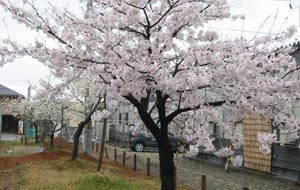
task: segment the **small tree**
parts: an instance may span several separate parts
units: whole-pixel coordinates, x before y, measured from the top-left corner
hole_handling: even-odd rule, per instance
[[[85,119],[78,123],[78,126],[74,134],[74,144],[72,154],[72,158],[74,161],[77,157],[78,153],[79,138],[83,130],[91,120],[92,115],[97,111],[101,109],[101,102],[103,101],[103,97],[104,91],[101,83],[96,82],[90,77],[86,76],[83,80],[75,80],[71,83],[70,83],[68,87],[68,91],[71,95],[74,103],[74,105],[81,105],[73,108],[74,113],[75,112]],[[91,151],[91,146],[84,146],[84,152],[90,155]],[[91,143],[91,139],[84,139],[84,143]],[[92,137],[91,135],[88,136]]]
[[[61,93],[51,85],[51,82],[47,82],[43,80],[40,81],[41,87],[37,91],[36,95],[31,103],[32,107],[33,115],[36,121],[40,121],[39,124],[44,126],[44,131],[47,133],[43,133],[43,136],[50,131],[50,145],[53,146],[54,140],[54,134],[63,130],[67,126],[69,121],[73,116],[72,112],[69,111],[69,107],[71,106],[70,98],[66,95]],[[49,126],[51,128],[49,130],[45,129],[45,126]]]

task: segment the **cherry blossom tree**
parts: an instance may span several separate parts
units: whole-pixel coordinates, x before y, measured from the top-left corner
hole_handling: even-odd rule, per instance
[[[187,138],[194,144],[190,149],[197,154],[197,146],[204,146],[206,151],[213,152],[217,155],[227,157],[233,155],[233,150],[241,145],[243,141],[241,136],[235,132],[233,122],[253,113],[271,119],[273,124],[291,131],[299,131],[299,121],[293,116],[291,108],[293,103],[299,100],[299,81],[288,77],[300,69],[290,54],[295,50],[289,46],[283,46],[284,42],[293,35],[296,27],[290,27],[285,31],[275,36],[256,36],[251,40],[241,38],[230,40],[221,39],[217,32],[208,30],[206,24],[211,21],[237,18],[230,16],[229,9],[226,0],[113,0],[94,0],[93,5],[93,12],[86,12],[78,14],[51,5],[47,11],[39,10],[35,4],[24,0],[25,5],[19,6],[7,0],[0,0],[0,5],[12,14],[14,19],[32,29],[44,34],[56,45],[51,47],[47,42],[37,39],[35,43],[28,45],[24,45],[9,39],[2,40],[0,55],[2,62],[8,62],[20,56],[29,55],[50,67],[57,77],[65,77],[72,81],[83,70],[107,85],[107,92],[117,96],[121,96],[131,102],[136,108],[140,117],[146,128],[150,131],[157,141],[159,149],[160,171],[162,185],[161,189],[171,190],[176,188],[173,155],[168,137],[169,127],[175,119],[184,115],[188,115],[186,131]],[[207,118],[213,118],[231,137],[233,148],[225,147],[219,151],[215,149],[207,131],[208,127]],[[220,110],[226,110],[231,116],[227,122],[220,120]],[[230,158],[235,166],[241,165],[243,159],[239,156]],[[151,96],[155,96],[156,100],[154,106],[149,106],[149,100]],[[260,139],[268,138],[262,142],[269,141],[272,136],[263,135]],[[154,118],[158,117],[158,123]],[[153,115],[155,109],[157,114]]]
[[[85,128],[90,135],[83,138],[83,149],[84,153],[89,154],[91,153],[91,146],[87,145],[88,143],[92,144],[92,139],[91,118],[93,114],[101,108],[101,103],[103,95],[105,91],[102,84],[90,77],[84,72],[80,72],[71,81],[70,78],[60,78],[60,83],[53,85],[44,81],[42,85],[44,87],[43,91],[38,92],[37,99],[43,100],[43,101],[48,103],[57,102],[58,97],[62,97],[60,102],[64,103],[67,113],[72,117],[74,121],[80,121],[73,135],[74,139],[72,155],[73,160],[77,159],[78,154],[79,142],[80,138]]]
[[[63,116],[61,110],[63,108],[67,108],[68,101],[64,101],[67,99],[61,99],[61,96],[56,96],[56,99],[52,99],[49,101],[48,97],[44,95],[46,91],[48,95],[49,89],[45,90],[42,88],[37,90],[37,96],[33,100],[25,99],[19,99],[11,101],[8,109],[13,111],[20,120],[28,119],[35,129],[35,136],[37,144],[39,141],[38,137],[39,131],[43,131],[42,140],[44,139],[46,134],[43,132],[47,132],[51,133],[51,146],[53,146],[53,141],[54,133],[59,131],[63,129],[66,125],[70,117],[70,113],[66,113],[65,112]],[[60,124],[61,128],[57,128]],[[47,129],[45,129],[45,126],[48,126]],[[43,130],[40,129],[43,128]],[[25,131],[22,132],[25,133]]]
[[[86,135],[83,139],[83,151],[87,154],[91,154],[92,150],[91,151],[92,145],[91,147],[92,141],[92,131],[91,126],[87,125],[91,122],[92,116],[95,112],[101,109],[101,104],[103,101],[103,95],[105,92],[104,88],[102,84],[92,79],[91,77],[82,75],[81,77],[84,76],[82,79],[77,79],[72,81],[67,87],[66,93],[69,93],[72,97],[74,105],[76,105],[73,110],[81,118],[84,118],[78,124],[78,126],[74,134],[74,142],[72,154],[72,158],[74,161],[77,157],[78,153],[79,140],[80,136],[85,129],[86,131]]]
[[[50,145],[53,146],[54,134],[61,131],[61,136],[63,130],[68,124],[71,118],[74,117],[74,113],[70,109],[71,105],[71,97],[55,88],[51,83],[51,81],[40,80],[40,87],[37,89],[36,94],[32,101],[29,102],[31,109],[31,114],[35,121],[42,121],[44,125],[50,126]],[[44,129],[46,133],[49,131]],[[38,128],[37,124],[35,128]]]

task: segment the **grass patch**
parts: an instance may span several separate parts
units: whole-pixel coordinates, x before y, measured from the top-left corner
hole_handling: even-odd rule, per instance
[[[1,141],[0,144],[0,146],[6,147],[10,148],[9,147],[19,146],[17,145],[22,145],[20,141]]]
[[[29,190],[59,190],[63,189],[70,190],[97,190],[101,189],[106,190],[116,189],[125,190],[133,190],[144,189],[146,190],[159,189],[160,185],[158,180],[149,179],[139,180],[135,180],[131,178],[126,178],[115,175],[118,173],[119,168],[113,166],[105,167],[102,173],[97,175],[96,171],[97,164],[82,160],[71,161],[67,158],[54,161],[47,161],[49,162],[42,161],[33,163],[28,166],[22,183],[17,183],[20,185],[20,189]]]
[[[15,190],[19,189],[19,186],[24,185],[26,182],[25,178],[25,173],[28,167],[27,165],[19,165],[21,166],[17,166],[14,168],[6,170],[0,170],[0,189],[6,190],[4,189],[11,190]]]
[[[0,158],[3,157],[8,157],[23,156],[32,154],[40,152],[41,148],[40,146],[25,146],[19,143],[7,142],[5,144],[1,144],[0,147]]]
[[[99,174],[95,172],[97,165],[93,163],[83,160],[71,161],[67,158],[55,161],[42,161],[29,164],[24,173],[24,177],[19,184],[20,189],[29,190],[62,190],[60,189],[69,190],[138,190],[142,189],[147,190],[151,190],[160,189],[160,181],[156,178],[147,178],[145,177],[137,179],[132,177],[133,176],[126,177],[122,174],[118,176],[117,174],[123,169],[115,166],[104,166],[104,170]]]
[[[127,167],[122,166],[113,162],[107,161],[103,164],[103,169],[101,173],[96,173],[97,163],[85,160],[79,159],[75,161],[71,161],[70,158],[56,152],[51,152],[43,155],[44,158],[59,159],[50,161],[40,160],[41,155],[40,154],[24,157],[11,158],[13,162],[29,159],[25,164],[18,163],[18,165],[12,169],[0,171],[0,188],[18,190],[16,189],[29,190],[141,190],[139,189],[150,190],[160,189],[160,182],[158,177],[150,176],[146,176],[144,172],[137,172]],[[180,186],[176,189],[187,190],[190,188]],[[7,158],[3,163],[11,163]],[[57,157],[59,155],[62,157]]]
[[[143,189],[147,190],[158,189],[160,188],[159,183],[155,182],[156,181],[144,180],[137,180],[120,178],[115,176],[88,176],[84,178],[83,178],[79,181],[78,188],[78,190],[112,190],[110,189],[118,190],[138,190]]]
[[[29,190],[41,190],[45,189],[54,190],[59,190],[63,189],[70,190],[97,190],[101,189],[106,190],[116,189],[125,190],[133,190],[144,189],[146,190],[159,189],[159,181],[155,181],[147,179],[137,181],[133,179],[120,177],[115,175],[115,170],[118,170],[118,168],[110,167],[105,168],[100,175],[95,172],[97,164],[82,160],[71,161],[66,159],[61,159],[63,160],[36,163],[29,166],[25,176],[26,183],[21,184],[20,189]]]

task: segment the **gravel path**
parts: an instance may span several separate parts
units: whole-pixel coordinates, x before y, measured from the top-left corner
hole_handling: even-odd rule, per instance
[[[178,182],[192,187],[196,189],[200,189],[201,181],[200,182],[201,175],[206,175],[207,185],[207,190],[242,190],[243,187],[247,187],[251,190],[300,190],[300,187],[293,182],[282,180],[267,174],[255,173],[242,170],[232,169],[228,172],[225,172],[223,167],[218,166],[198,159],[194,159],[184,158],[183,154],[179,154],[177,158],[175,157],[175,164],[177,168],[177,180]],[[138,169],[146,171],[146,161],[149,157],[151,161],[151,174],[159,175],[159,170],[158,153],[154,151],[150,152],[143,152],[141,153],[133,152],[127,148],[122,148],[114,146],[107,144],[106,146],[110,158],[114,160],[114,149],[117,148],[117,161],[122,163],[123,151],[126,151],[126,165],[133,166],[133,155],[136,154],[137,156],[137,165]]]
[[[42,148],[43,147],[37,146],[28,146],[18,145],[18,146],[7,148],[9,149],[0,150],[0,157],[4,157],[21,156],[28,155],[41,152]]]

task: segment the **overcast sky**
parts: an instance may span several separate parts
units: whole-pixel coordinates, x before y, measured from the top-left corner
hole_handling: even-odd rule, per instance
[[[299,25],[300,21],[299,22],[300,13],[299,12],[300,0],[229,0],[233,14],[243,14],[247,18],[244,20],[231,21],[221,23],[219,22],[211,23],[208,25],[211,29],[219,31],[224,38],[236,36],[238,37],[243,36],[249,38],[254,37],[258,30],[261,34],[270,32],[275,34],[281,31],[291,25],[297,26],[298,30],[300,31]],[[14,90],[27,96],[27,88],[29,84],[37,85],[40,78],[44,78],[49,74],[49,70],[41,63],[39,63],[29,57],[24,57],[26,58],[19,59],[12,63],[7,64],[0,68],[0,83]],[[11,39],[15,39],[24,43],[29,43],[34,39],[37,34],[28,30],[23,26],[21,26],[15,22],[10,18],[9,14],[0,9],[0,38],[10,37]],[[77,1],[75,0],[50,0],[54,4],[60,4],[60,6],[68,6],[70,10],[82,11],[82,8],[75,8]],[[300,39],[300,32],[295,35],[295,38]],[[45,0],[40,0],[35,3],[40,3],[45,2]],[[275,15],[277,15],[275,22],[273,23]],[[289,5],[291,1],[292,10]],[[265,20],[266,20],[265,24],[261,27]]]

